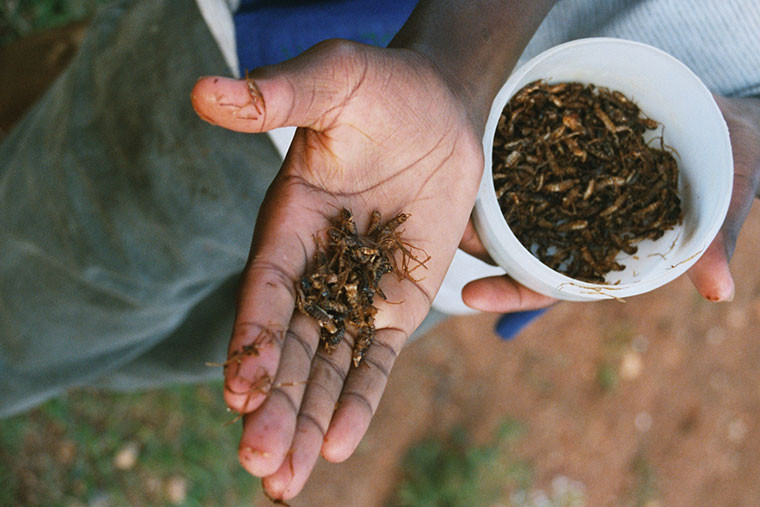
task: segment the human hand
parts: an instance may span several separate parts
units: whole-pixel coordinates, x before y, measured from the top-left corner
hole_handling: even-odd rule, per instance
[[[688,274],[695,287],[704,298],[710,301],[730,301],[734,298],[735,285],[728,266],[741,228],[758,193],[760,182],[760,98],[730,98],[714,96],[727,122],[730,135],[734,162],[734,179],[733,190],[727,215],[723,225],[715,239],[695,265],[689,270]]]
[[[531,290],[505,274],[498,276],[492,276],[471,281],[463,287],[461,296],[464,303],[474,309],[486,312],[507,313],[539,309],[547,307],[557,303],[556,299]],[[494,263],[480,239],[471,219],[460,242],[460,248],[471,255],[490,264]]]
[[[244,271],[225,376],[225,399],[230,408],[244,415],[239,460],[251,474],[262,477],[265,489],[273,498],[290,499],[302,489],[319,455],[335,463],[349,458],[362,438],[377,407],[393,362],[408,338],[427,313],[463,233],[476,196],[483,165],[479,126],[455,91],[428,59],[415,52],[401,49],[381,49],[340,41],[328,41],[285,63],[256,70],[250,82],[211,77],[199,80],[192,93],[193,105],[202,119],[241,132],[261,132],[287,125],[299,126],[291,148],[260,209],[248,262]],[[360,232],[365,231],[371,211],[378,209],[387,220],[402,211],[412,215],[403,227],[405,239],[431,255],[424,272],[414,272],[419,281],[385,278],[380,284],[389,301],[375,299],[377,334],[360,367],[351,369],[351,335],[330,355],[319,346],[317,323],[295,311],[294,282],[301,277],[315,250],[313,236],[329,228],[331,218],[343,207],[352,211]]]
[[[733,299],[735,287],[728,265],[740,231],[760,186],[760,98],[734,99],[715,96],[729,128],[733,152],[735,173],[732,197],[727,216],[719,233],[700,259],[687,273],[698,292],[709,301],[729,301]],[[531,291],[507,276],[476,280],[465,286],[462,296],[465,303],[477,309],[505,313],[547,306],[557,301]],[[481,259],[488,260],[488,255],[470,222],[462,239],[462,248]]]

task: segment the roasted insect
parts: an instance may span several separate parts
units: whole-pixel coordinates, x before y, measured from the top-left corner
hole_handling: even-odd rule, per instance
[[[505,108],[498,124],[493,146],[493,178],[497,197],[508,224],[521,243],[546,265],[573,278],[602,284],[606,273],[625,268],[615,260],[621,250],[632,255],[637,251],[636,243],[644,239],[656,239],[683,220],[679,194],[677,161],[661,140],[658,147],[649,146],[643,137],[644,131],[656,129],[658,122],[644,116],[637,105],[618,91],[577,83],[550,84],[536,80],[517,92]]]
[[[356,333],[352,359],[354,367],[360,364],[375,335],[374,317],[377,311],[373,304],[376,293],[385,300],[385,296],[379,286],[380,280],[386,274],[394,272],[399,279],[410,278],[414,270],[425,265],[429,258],[425,253],[402,239],[399,228],[410,216],[401,212],[383,225],[380,212],[372,212],[366,236],[359,236],[351,211],[343,208],[327,232],[327,244],[323,245],[317,238],[317,249],[310,269],[296,284],[296,305],[301,312],[313,318],[320,327],[320,341],[329,353],[344,339],[347,327]]]

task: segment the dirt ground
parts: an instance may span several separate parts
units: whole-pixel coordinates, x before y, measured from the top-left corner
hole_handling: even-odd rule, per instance
[[[523,422],[529,431],[519,440],[518,454],[533,464],[536,487],[548,487],[556,476],[565,476],[584,485],[588,505],[637,505],[645,488],[649,506],[707,505],[736,506],[757,505],[760,500],[760,343],[757,330],[760,323],[760,275],[755,258],[760,249],[760,211],[756,206],[744,228],[731,266],[738,285],[734,302],[714,305],[701,300],[685,277],[647,295],[631,298],[625,303],[613,301],[589,304],[562,303],[534,322],[511,342],[501,342],[492,331],[496,316],[484,315],[451,319],[408,347],[400,356],[370,430],[354,456],[342,465],[320,463],[304,491],[292,504],[296,506],[384,505],[402,474],[399,461],[408,447],[426,435],[442,433],[456,424],[466,425],[483,442],[506,416]],[[55,67],[70,54],[69,42],[48,44],[49,59]],[[77,40],[80,31],[64,40]]]
[[[703,302],[685,277],[647,295],[630,298],[628,302],[562,303],[534,322],[512,342],[502,342],[491,332],[496,318],[492,314],[452,319],[408,347],[400,356],[370,430],[355,456],[342,465],[320,463],[308,486],[292,505],[382,505],[398,480],[398,459],[412,442],[459,422],[484,440],[505,415],[526,423],[529,432],[520,440],[519,454],[534,463],[537,485],[548,488],[553,478],[563,476],[584,484],[588,505],[636,505],[640,487],[650,487],[648,505],[687,506],[699,505],[756,506],[760,498],[760,344],[757,330],[760,323],[760,277],[755,262],[760,243],[760,210],[756,207],[748,220],[731,265],[738,286],[734,302],[718,304]],[[612,368],[614,384],[599,378]]]

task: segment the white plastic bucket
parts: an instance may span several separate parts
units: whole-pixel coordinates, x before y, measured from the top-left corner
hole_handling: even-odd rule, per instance
[[[492,257],[514,279],[533,290],[559,299],[581,301],[626,297],[650,291],[675,279],[695,263],[717,234],[724,220],[730,200],[733,178],[733,163],[728,130],[721,113],[710,92],[696,75],[677,59],[658,49],[641,43],[612,38],[593,38],[573,41],[552,48],[538,55],[512,74],[494,99],[483,140],[485,169],[474,211],[474,222],[481,239]],[[511,232],[499,207],[492,179],[492,144],[498,120],[509,99],[525,85],[539,78],[551,83],[574,81],[618,90],[636,103],[645,115],[661,123],[664,143],[675,150],[679,169],[679,189],[684,216],[683,223],[655,241],[648,240],[638,243],[638,252],[633,256],[622,253],[616,259],[626,266],[625,270],[608,274],[603,285],[576,280],[551,269],[531,254]]]

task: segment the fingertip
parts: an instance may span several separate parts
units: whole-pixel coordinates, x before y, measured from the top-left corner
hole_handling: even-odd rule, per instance
[[[468,283],[463,287],[461,295],[463,303],[469,307],[482,312],[490,312],[487,298],[483,295],[482,283],[476,283],[481,281],[479,279]]]
[[[277,470],[279,463],[275,463],[272,459],[272,453],[266,450],[258,449],[248,445],[242,445],[242,441],[238,451],[238,459],[242,467],[249,473],[254,476],[261,477],[267,476],[273,473]]]
[[[214,88],[221,78],[212,76],[205,76],[198,79],[192,89],[190,95],[193,107],[197,114],[207,121],[211,121],[208,117],[207,113],[212,103],[214,96]]]
[[[274,351],[267,355],[262,350],[257,357],[244,357],[240,363],[234,362],[230,365],[225,373],[224,398],[227,405],[231,410],[243,414],[251,413],[259,407],[266,400],[276,369],[275,361],[279,358]]]
[[[284,396],[268,396],[265,403],[255,412],[244,417],[242,434],[238,452],[240,462],[247,471],[253,475],[260,477],[265,477],[273,474],[282,466],[289,454],[295,429],[295,417],[289,402],[285,400]]]
[[[358,425],[346,424],[346,419],[344,416],[333,421],[324,438],[321,453],[322,457],[326,460],[332,463],[340,463],[346,460],[352,455],[365,433],[368,425],[358,421]]]
[[[508,313],[516,311],[531,310],[547,307],[553,304],[557,301],[549,296],[540,294],[521,285],[508,276],[497,276],[475,280],[465,285],[462,290],[462,300],[468,306],[474,309],[485,312]]]
[[[705,274],[691,278],[697,290],[703,298],[711,302],[730,302],[734,300],[735,294],[735,284],[730,272],[721,274],[715,273]]]
[[[257,389],[244,379],[236,378],[225,383],[223,396],[226,404],[231,410],[240,414],[244,414],[249,413],[255,410],[263,403],[266,398],[265,393]]]
[[[293,494],[289,495],[288,492],[288,487],[293,479],[293,475],[291,471],[292,465],[286,457],[285,461],[274,474],[267,476],[262,479],[262,485],[268,497],[273,499],[288,500],[294,496]],[[292,460],[292,455],[289,459]]]
[[[733,300],[735,295],[735,283],[729,268],[724,246],[719,236],[689,271],[688,275],[698,292],[707,300],[713,302],[729,302]]]
[[[201,77],[196,82],[190,94],[191,103],[196,114],[203,120],[212,125],[217,125],[213,118],[209,117],[205,112],[207,109],[207,103],[206,105],[207,97],[206,90],[207,86],[206,81],[210,78],[206,77]]]
[[[260,100],[252,94],[246,81],[216,76],[207,76],[199,79],[195,84],[191,92],[191,102],[194,109],[200,118],[209,123],[240,132],[259,132],[262,126],[263,109],[263,99]]]
[[[321,452],[322,457],[327,461],[333,463],[340,463],[346,460],[353,452],[349,451],[346,446],[340,444],[325,437]]]

